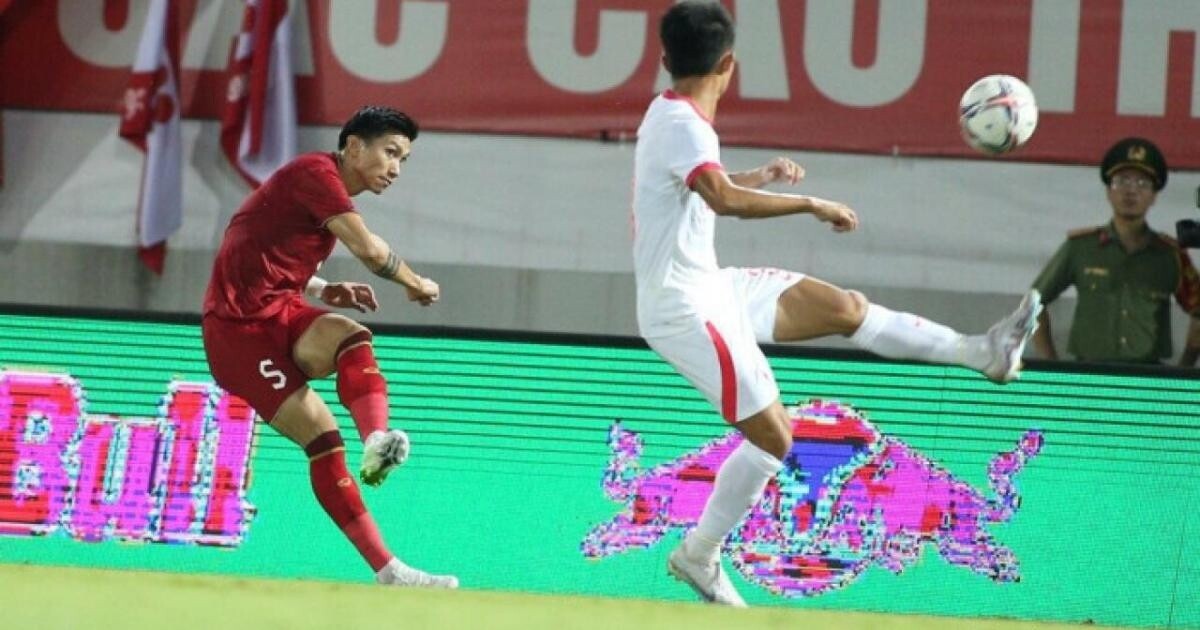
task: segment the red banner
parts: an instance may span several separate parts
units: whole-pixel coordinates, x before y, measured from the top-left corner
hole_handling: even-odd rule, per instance
[[[726,0],[739,22],[739,71],[718,114],[717,125],[725,144],[888,154],[974,156],[959,138],[956,116],[960,94],[975,78],[1000,72],[1028,79],[1043,111],[1038,131],[1014,159],[1095,164],[1113,140],[1137,134],[1158,141],[1173,168],[1200,169],[1200,65],[1196,61],[1200,3],[1193,0],[1006,0],[846,0],[842,2]],[[337,3],[309,0],[296,3],[297,93],[302,123],[337,125],[362,103],[386,103],[405,109],[430,129],[606,138],[630,138],[650,97],[662,86],[656,21],[672,0],[495,0],[485,3],[444,0],[384,0]],[[141,4],[123,0],[49,0],[13,5],[0,44],[0,98],[4,107],[52,110],[117,111],[131,53],[120,58],[141,25]],[[224,67],[232,37],[210,13],[224,4],[182,0],[185,115],[218,118],[225,98]]]

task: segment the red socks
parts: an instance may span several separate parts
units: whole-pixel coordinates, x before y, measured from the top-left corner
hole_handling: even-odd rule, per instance
[[[384,544],[378,529],[363,503],[357,486],[346,467],[343,440],[335,430],[320,435],[306,446],[305,451],[309,457],[311,483],[318,501],[330,517],[357,549],[376,573],[385,566],[393,556]]]
[[[364,506],[357,485],[346,467],[343,440],[336,430],[321,434],[304,448],[310,459],[310,474],[313,490],[320,504],[376,573],[394,557],[383,543],[378,528]],[[386,382],[380,373],[371,345],[372,334],[368,331],[361,331],[346,338],[337,348],[337,389],[340,401],[350,413],[363,440],[373,432],[386,430],[388,414]]]
[[[337,373],[337,391],[342,405],[350,412],[362,440],[373,432],[387,430],[388,402],[385,379],[381,375],[371,344],[372,334],[368,331],[361,331],[346,338],[339,346],[336,357]]]

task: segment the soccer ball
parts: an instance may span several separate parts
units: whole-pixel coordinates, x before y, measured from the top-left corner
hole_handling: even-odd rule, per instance
[[[1023,144],[1032,136],[1038,121],[1038,110],[1033,93],[1027,85],[1019,79],[1008,75],[990,75],[978,80],[965,91],[960,102],[960,128],[965,141],[974,149],[990,154],[998,154],[1010,152]]]

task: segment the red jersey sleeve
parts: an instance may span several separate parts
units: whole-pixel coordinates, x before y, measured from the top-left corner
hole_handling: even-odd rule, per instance
[[[298,170],[292,185],[294,202],[305,210],[319,224],[323,224],[332,218],[342,213],[354,211],[354,206],[337,171],[336,162],[331,158],[311,162],[306,168]]]

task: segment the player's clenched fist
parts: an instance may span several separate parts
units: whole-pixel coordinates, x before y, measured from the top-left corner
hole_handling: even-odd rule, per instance
[[[835,232],[843,232],[855,230],[858,225],[858,218],[855,212],[845,204],[821,199],[814,199],[814,208],[813,213],[820,221],[830,223]]]
[[[780,182],[794,185],[798,183],[804,178],[805,172],[803,168],[792,160],[784,157],[778,157],[762,167],[763,177],[767,183]]]
[[[418,303],[423,306],[427,306],[437,301],[440,297],[440,286],[431,279],[423,277],[419,277],[417,286],[410,286],[406,288],[409,299]]]

